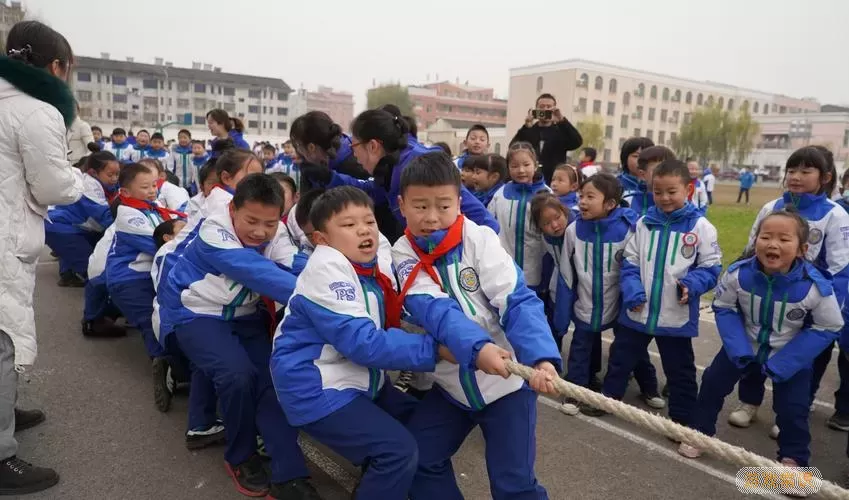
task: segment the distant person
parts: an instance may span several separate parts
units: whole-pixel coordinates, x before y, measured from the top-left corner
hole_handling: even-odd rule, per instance
[[[713,204],[712,194],[716,183],[716,175],[718,172],[718,168],[714,164],[710,168],[705,171],[706,172],[703,178],[703,181],[708,199],[708,204],[711,205]]]
[[[143,129],[138,132],[135,137],[135,142],[130,152],[130,161],[135,164],[149,155],[151,137],[148,131]]]
[[[94,144],[95,140],[91,130],[90,125],[79,117],[79,104],[76,105],[77,115],[67,132],[68,158],[72,164],[78,163],[84,157],[90,153],[89,144]]]
[[[586,147],[581,150],[578,160],[579,162],[578,167],[579,171],[584,178],[590,177],[601,171],[601,166],[596,164],[597,150],[590,147]]]
[[[433,144],[433,147],[436,147],[441,149],[447,154],[452,157],[452,151],[449,145],[445,142],[438,142]]]
[[[704,213],[709,205],[707,191],[703,182],[698,178],[702,170],[697,161],[691,160],[686,163],[691,176],[691,180],[688,186],[688,200],[700,210]]]
[[[121,127],[113,129],[111,136],[111,142],[107,143],[104,150],[110,152],[123,164],[127,164],[131,162],[131,154],[133,150],[132,144],[128,140],[127,132]]]
[[[250,145],[243,139],[244,126],[243,122],[238,118],[229,116],[227,112],[222,109],[213,109],[207,113],[206,118],[209,131],[215,137],[210,141],[212,156],[216,157],[214,145],[220,140],[231,139],[234,143],[237,149],[242,149],[251,150]]]
[[[100,150],[103,150],[107,142],[103,137],[102,129],[98,126],[91,126],[91,132],[95,143],[99,146]]]
[[[739,180],[740,186],[737,201],[738,205],[741,201],[743,194],[745,194],[746,204],[749,205],[750,201],[749,192],[751,188],[755,181],[755,177],[754,176],[748,167],[743,167],[743,168],[739,176]]]
[[[466,138],[463,143],[463,151],[455,161],[456,166],[462,170],[464,163],[469,156],[476,155],[483,155],[487,153],[489,149],[490,143],[489,135],[486,127],[480,124],[474,124],[467,132]]]
[[[510,142],[511,145],[518,142],[526,142],[532,145],[541,166],[546,184],[550,184],[556,166],[566,162],[566,157],[569,151],[579,148],[582,144],[583,140],[579,131],[564,117],[556,106],[556,99],[552,94],[543,93],[536,100],[535,109],[529,109],[525,122]]]

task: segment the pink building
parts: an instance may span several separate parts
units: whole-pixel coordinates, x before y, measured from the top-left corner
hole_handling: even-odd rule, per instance
[[[348,131],[354,118],[354,102],[352,94],[344,91],[334,91],[331,87],[319,86],[317,91],[306,91],[306,111],[321,111],[326,113],[338,124],[345,130]]]
[[[807,145],[823,145],[833,152],[838,172],[841,172],[849,160],[849,111],[842,111],[838,110],[822,112],[805,112],[793,115],[776,115],[755,117],[762,128],[754,150],[746,160],[746,164],[764,168],[774,173],[782,171],[787,159],[794,150]]]
[[[461,128],[466,128],[479,123],[489,127],[505,127],[507,118],[507,101],[495,98],[493,89],[443,81],[419,86],[412,86],[406,87],[413,103],[417,122],[419,129],[424,129],[432,125],[439,119],[443,119],[454,127]]]

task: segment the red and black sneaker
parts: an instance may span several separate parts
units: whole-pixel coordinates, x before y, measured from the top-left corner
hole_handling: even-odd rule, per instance
[[[255,455],[241,464],[233,466],[226,462],[225,463],[226,470],[233,480],[239,493],[251,497],[263,497],[267,495],[269,491],[269,484],[270,480],[259,455]]]

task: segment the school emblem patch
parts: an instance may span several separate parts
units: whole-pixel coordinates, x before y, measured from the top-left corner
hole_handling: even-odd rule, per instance
[[[397,267],[397,273],[399,282],[404,282],[408,277],[412,271],[416,263],[416,259],[409,259],[400,263]]]
[[[356,297],[355,289],[353,284],[348,282],[334,282],[329,285],[329,289],[334,292],[335,292],[337,300],[344,301],[354,301]]]
[[[221,238],[222,242],[235,241],[236,241],[236,239],[234,235],[225,229],[219,227],[218,232],[220,238]]]
[[[144,217],[132,217],[127,220],[128,224],[134,227],[142,227],[146,225],[146,221]]]
[[[467,267],[460,271],[459,276],[459,283],[461,287],[465,290],[469,292],[477,291],[480,287],[479,278],[477,273],[472,267]]]
[[[687,232],[682,237],[682,242],[684,246],[689,246],[693,247],[697,245],[699,239],[697,234],[691,232]]]
[[[695,254],[696,250],[695,246],[683,245],[680,252],[683,258],[688,259],[692,258]]]
[[[823,234],[821,230],[817,228],[810,229],[809,238],[809,243],[815,245],[821,242],[823,238]]]
[[[614,255],[615,260],[619,263],[623,262],[624,258],[624,249],[619,249]]]
[[[789,311],[786,315],[787,320],[796,321],[800,320],[804,318],[806,314],[805,310],[800,308],[796,308]]]

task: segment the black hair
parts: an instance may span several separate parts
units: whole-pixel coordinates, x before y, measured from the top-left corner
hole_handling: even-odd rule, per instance
[[[140,129],[136,134],[137,139],[141,133],[142,134],[143,133],[148,135],[149,137],[150,135],[150,133],[145,129]]]
[[[111,152],[105,151],[93,153],[85,158],[87,158],[83,170],[93,170],[98,173],[105,169],[109,162],[118,162],[118,159]]]
[[[283,190],[279,183],[270,176],[260,173],[255,173],[247,176],[240,182],[235,191],[232,202],[235,209],[240,209],[246,202],[256,202],[263,205],[278,206],[281,216],[284,206],[284,195]]]
[[[150,138],[152,142],[152,140],[159,139],[164,141],[164,137],[162,133],[157,132],[153,134],[152,134]]]
[[[409,131],[408,125],[400,115],[394,115],[382,109],[367,110],[359,114],[352,123],[352,134],[357,140],[365,142],[372,140],[379,140],[388,156],[407,148],[407,140],[406,135]]]
[[[282,172],[274,172],[269,175],[273,178],[279,183],[287,185],[290,189],[294,196],[297,192],[297,185],[294,179],[290,176]]]
[[[480,169],[492,173],[498,174],[499,182],[504,182],[508,180],[508,169],[506,159],[499,154],[491,153],[481,155],[474,155],[467,158],[463,164],[463,168],[469,168],[473,170]]]
[[[118,135],[122,135],[127,136],[125,129],[118,127],[120,128],[114,128],[111,135],[113,136]]]
[[[281,144],[281,147],[287,145],[293,145],[291,138],[290,140],[287,140]]]
[[[122,167],[119,176],[118,182],[120,187],[124,188],[128,188],[131,183],[135,180],[138,175],[146,174],[150,174],[151,170],[148,166],[138,163],[130,163]]]
[[[89,152],[94,153],[100,152],[102,150],[101,146],[97,143],[93,142],[89,142],[86,146]]]
[[[304,193],[300,196],[295,209],[295,218],[299,227],[302,228],[310,221],[310,212],[317,199],[323,195],[326,191],[324,188],[315,188]]]
[[[589,161],[593,162],[596,160],[597,154],[597,150],[594,148],[590,147],[586,147],[582,149],[582,151],[585,157],[589,158]]]
[[[844,185],[845,186],[848,182],[849,184],[849,168],[847,168],[844,172],[841,178],[841,183],[840,187],[842,191]]]
[[[191,141],[192,136],[190,131],[187,129],[180,129],[178,132],[178,137],[183,134],[187,135],[190,139]]]
[[[480,124],[473,124],[468,130],[466,135],[466,139],[468,139],[471,132],[476,131],[480,131],[487,135],[487,139],[489,139],[489,135],[488,131],[484,125]]]
[[[311,111],[298,117],[291,125],[289,134],[292,141],[294,141],[305,147],[309,144],[314,144],[325,152],[330,159],[335,158],[341,145],[342,133],[341,127],[333,121],[331,117],[325,113],[320,111]]]
[[[366,207],[373,211],[374,207],[373,202],[369,196],[362,190],[351,186],[343,186],[329,189],[316,199],[309,213],[309,220],[316,231],[323,231],[329,219],[351,205],[363,207]]]
[[[675,153],[670,149],[659,145],[651,146],[642,150],[638,158],[638,170],[646,170],[649,162],[662,162],[668,160],[673,160],[677,159]]]
[[[185,222],[181,219],[170,219],[159,224],[155,229],[153,235],[154,240],[156,244],[157,248],[161,248],[166,242],[165,237],[167,235],[174,235],[174,224],[177,222]]]
[[[809,241],[810,227],[808,222],[799,212],[795,206],[791,205],[786,205],[781,209],[772,211],[760,220],[754,232],[755,237],[751,246],[742,253],[736,260],[737,261],[755,256],[755,242],[762,226],[767,219],[773,217],[783,217],[791,219],[795,221],[797,226],[797,236],[799,240],[800,250],[802,245]],[[804,252],[802,258],[806,259]]]
[[[96,126],[91,126],[91,131],[94,132],[96,130],[102,133],[103,132],[101,128],[100,127],[95,125]]]
[[[685,185],[690,184],[691,179],[689,171],[685,162],[675,159],[668,159],[663,161],[654,169],[653,178],[666,177],[680,177]]]
[[[265,151],[270,151],[276,153],[276,148],[272,145],[267,143],[262,146],[262,150]]]
[[[509,146],[508,151],[506,156],[506,160],[509,166],[510,161],[515,154],[521,151],[528,152],[535,163],[538,163],[537,155],[535,149],[530,143],[522,141],[513,143]]]
[[[631,137],[625,141],[620,149],[620,166],[623,172],[628,173],[628,157],[636,151],[648,148],[655,145],[651,139],[644,137]]]
[[[206,164],[200,168],[198,172],[198,180],[199,188],[201,191],[203,185],[211,175],[217,175],[214,165]]]
[[[435,147],[437,147],[443,150],[447,155],[452,156],[452,152],[450,147],[447,143],[443,142],[438,142],[432,145]]]
[[[820,173],[820,181],[821,183],[826,174],[830,172],[829,163],[828,159],[817,146],[807,146],[796,150],[791,154],[786,163],[785,174],[785,180],[788,169],[803,167],[816,168]],[[817,193],[820,194],[824,192],[829,196],[833,190],[834,184],[830,183],[825,186],[821,186]],[[832,189],[827,191],[825,189],[830,185]],[[836,174],[832,174],[833,179]]]
[[[205,150],[206,145],[205,141],[201,140],[192,139],[191,142],[192,146],[193,145],[197,144],[203,146]]]
[[[531,220],[536,228],[542,231],[542,226],[540,223],[543,213],[546,208],[552,208],[561,211],[567,220],[568,222],[570,218],[569,210],[562,204],[557,196],[550,192],[546,191],[542,191],[534,195],[531,200],[530,209]]]
[[[257,160],[256,156],[251,151],[240,149],[232,148],[226,150],[219,156],[208,162],[208,165],[214,165],[215,170],[219,180],[222,178],[222,173],[226,172],[231,176],[233,176],[243,169],[250,160]],[[225,142],[233,143],[229,139]]]
[[[608,173],[600,172],[583,180],[580,185],[580,191],[587,185],[591,185],[603,195],[605,201],[611,200],[615,202],[616,206],[622,205],[622,189],[621,185],[616,177]]]
[[[540,95],[539,95],[535,102],[535,105],[538,105],[540,100],[543,99],[549,99],[553,100],[555,105],[556,105],[556,99],[552,94],[548,93],[544,93]]]
[[[216,122],[222,124],[227,132],[235,130],[241,134],[244,130],[244,123],[238,118],[234,117],[230,117],[226,110],[217,108],[209,111],[206,115],[207,118],[211,118]]]
[[[456,187],[458,194],[461,188],[461,174],[448,156],[440,151],[422,155],[412,160],[403,171],[400,178],[400,192],[402,197],[409,186],[423,186],[432,187],[449,185]]]
[[[176,186],[180,187],[180,180],[175,173],[167,170],[165,171],[166,177],[166,181]]]
[[[164,167],[161,161],[155,158],[148,157],[141,159],[138,163],[142,165],[154,167],[160,174],[165,171]]]
[[[814,145],[813,147],[819,150],[824,156],[826,160],[828,169],[831,174],[831,180],[824,187],[824,192],[829,195],[834,192],[837,181],[837,172],[833,152],[826,147],[821,145]]]
[[[61,68],[66,71],[74,62],[74,54],[68,41],[64,36],[41,22],[30,20],[26,20],[17,23],[11,28],[5,41],[6,54],[10,58],[38,68],[47,68],[54,61],[58,61]]]

